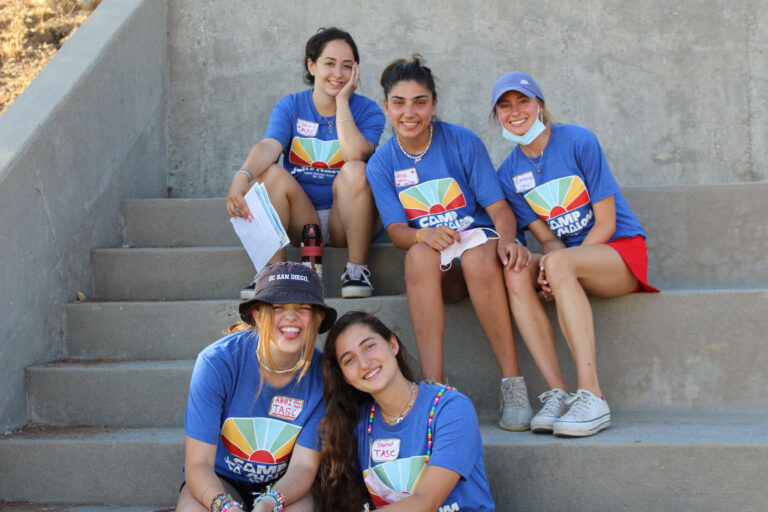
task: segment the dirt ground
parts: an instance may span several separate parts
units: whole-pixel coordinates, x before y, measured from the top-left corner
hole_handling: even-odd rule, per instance
[[[0,115],[27,86],[74,31],[85,21],[101,0],[0,0]]]

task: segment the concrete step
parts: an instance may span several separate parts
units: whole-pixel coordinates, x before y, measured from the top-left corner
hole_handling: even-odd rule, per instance
[[[547,435],[505,432],[486,420],[481,422],[485,466],[497,510],[724,510],[764,510],[765,494],[758,482],[768,451],[768,414],[744,413],[737,415],[681,413],[671,408],[629,410],[613,415],[611,428],[587,439],[562,439]],[[172,506],[176,500],[183,459],[183,429],[100,429],[82,427],[67,429],[36,429],[0,438],[0,493],[6,500],[89,504],[104,503],[138,506],[156,504]],[[45,486],[38,485],[41,468],[48,468]],[[114,485],[127,481],[131,485]]]
[[[23,501],[39,503],[58,503],[121,506],[155,506],[167,507],[175,505],[182,476],[184,435],[182,429],[108,429],[89,427],[72,428],[36,428],[0,438],[0,495],[7,501]]]
[[[768,183],[646,187],[625,187],[623,193],[647,230],[650,259],[649,272],[651,282],[664,289],[730,288],[735,287],[755,288],[768,286],[768,236],[763,236],[762,227],[752,220],[768,216],[768,204],[763,199],[768,193]],[[208,199],[171,199],[127,200],[122,203],[124,222],[123,239],[125,244],[140,247],[183,246],[240,246],[228,221],[222,198]]]
[[[175,506],[122,506],[100,505],[72,505],[57,503],[43,503],[35,504],[27,502],[12,502],[0,501],[0,511],[5,512],[173,512]]]
[[[768,356],[762,348],[768,327],[768,290],[686,291],[633,295],[610,300],[593,299],[598,347],[598,365],[603,388],[613,409],[660,404],[701,411],[714,407],[724,410],[758,407],[768,411],[768,382],[764,377]],[[234,318],[235,302],[226,301],[142,303],[86,303],[67,305],[67,345],[71,356],[96,358],[193,359],[202,348],[221,336],[221,332]],[[499,376],[493,356],[478,325],[469,300],[447,306],[446,368],[449,381],[470,397],[480,411],[496,411]],[[152,362],[147,368],[147,377],[136,377],[139,381],[146,380],[167,397],[153,397],[156,408],[119,414],[111,411],[94,413],[94,422],[123,417],[130,419],[156,418],[164,414],[180,419],[183,410],[188,376],[182,362],[176,371],[158,371]],[[66,386],[56,376],[68,366],[46,365],[30,368],[30,402],[39,422],[71,423],[81,421],[44,416],[42,412],[53,410],[63,415],[78,408],[66,401],[80,392],[66,392]],[[404,295],[354,300],[334,299],[329,302],[341,313],[354,308],[374,311],[399,333],[412,355],[417,356]],[[522,342],[518,338],[519,357],[532,402],[546,387]],[[570,384],[575,386],[575,372],[565,343],[558,334],[556,341],[564,373]],[[108,373],[99,374],[105,383],[82,386],[87,389],[107,388],[106,399],[117,393],[134,393],[134,386],[110,386]],[[143,371],[139,362],[115,364],[113,372],[120,368]],[[136,399],[123,395],[116,403],[129,404]],[[73,386],[86,377],[72,377]],[[105,338],[103,326],[109,326],[110,334]],[[96,404],[101,398],[82,398]],[[89,363],[76,371],[87,372]],[[550,307],[550,317],[554,320],[554,309]],[[38,374],[45,386],[36,382]]]
[[[753,476],[764,474],[765,459],[768,455],[768,414],[743,413],[738,415],[708,414],[682,414],[672,409],[662,410],[634,410],[612,415],[612,427],[587,439],[572,439],[526,433],[508,433],[488,424],[480,426],[484,442],[484,463],[497,510],[534,511],[548,510],[567,511],[612,511],[621,510],[644,511],[677,510],[765,510],[766,492]]]
[[[196,247],[184,248],[93,249],[92,254],[92,271],[94,287],[94,298],[102,300],[174,300],[239,298],[240,290],[252,281],[254,273],[254,268],[244,249],[237,247]],[[404,293],[403,266],[404,252],[387,244],[374,246],[369,256],[369,266],[372,270],[372,282],[377,296]],[[346,262],[346,249],[326,248],[324,252],[323,279],[327,297],[340,297],[341,278]],[[289,260],[300,261],[298,249],[292,248],[289,252]]]
[[[41,425],[64,426],[88,425],[118,427],[177,427],[183,425],[185,409],[194,360],[160,361],[95,361],[67,360],[28,367],[26,371],[28,416],[31,423]]]

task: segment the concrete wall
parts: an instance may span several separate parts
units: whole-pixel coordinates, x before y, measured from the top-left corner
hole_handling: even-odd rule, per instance
[[[488,123],[490,90],[496,78],[508,71],[520,68],[538,79],[551,110],[560,121],[581,124],[598,133],[619,182],[624,185],[674,185],[755,182],[768,180],[768,139],[765,135],[768,113],[763,107],[768,101],[768,7],[761,1],[704,0],[693,2],[591,0],[578,2],[503,0],[473,0],[408,2],[399,0],[345,2],[322,0],[312,2],[169,0],[169,182],[176,197],[225,195],[232,169],[238,169],[251,145],[263,135],[273,103],[284,94],[300,90],[304,41],[320,26],[337,25],[351,32],[361,52],[362,93],[380,100],[378,74],[394,58],[420,51],[443,83],[437,112],[444,120],[464,124],[482,136],[498,164],[511,148]]]
[[[165,140],[167,74],[165,24],[165,4],[159,0],[105,0],[86,23],[69,40],[23,94],[0,117],[0,341],[0,431],[26,423],[24,367],[63,354],[63,303],[74,301],[76,291],[91,293],[90,248],[119,243],[119,206],[121,197],[160,197],[166,195],[167,178]],[[109,336],[109,326],[104,326],[105,335]]]

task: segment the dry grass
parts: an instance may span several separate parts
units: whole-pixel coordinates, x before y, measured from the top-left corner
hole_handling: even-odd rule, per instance
[[[27,86],[76,28],[80,26],[102,0],[0,0],[0,115]]]

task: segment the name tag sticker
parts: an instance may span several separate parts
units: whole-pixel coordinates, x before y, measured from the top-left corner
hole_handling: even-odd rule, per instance
[[[373,442],[371,448],[371,456],[373,461],[378,462],[394,461],[398,458],[400,446],[400,439],[394,438],[392,439],[378,439]]]
[[[271,402],[269,416],[273,416],[279,418],[291,421],[295,420],[302,411],[304,400],[282,396],[274,396]]]
[[[298,133],[302,135],[312,137],[316,135],[318,130],[319,124],[314,122],[303,120],[299,118],[296,125]]]
[[[419,182],[417,173],[416,168],[408,168],[410,169],[398,170],[394,172],[396,187],[403,187],[413,185],[415,185]]]
[[[519,193],[525,192],[535,188],[536,184],[533,172],[529,171],[527,172],[513,177],[513,180],[515,187],[516,192]]]

